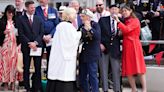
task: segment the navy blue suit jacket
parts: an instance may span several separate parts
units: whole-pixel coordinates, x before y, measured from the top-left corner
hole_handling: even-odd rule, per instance
[[[38,47],[43,47],[43,40],[42,40],[44,32],[43,24],[39,17],[34,15],[33,20],[33,22],[31,26],[28,18],[26,14],[23,14],[25,15],[19,17],[19,21],[18,24],[19,22],[18,30],[19,38],[22,45],[21,44],[21,49],[23,53],[26,52],[28,52],[29,54],[30,48],[28,47],[28,43],[31,42],[37,41],[38,43]]]
[[[82,33],[83,33],[82,40],[84,43],[82,47],[82,53],[81,51],[80,56],[79,58],[80,62],[93,62],[98,61],[100,57],[100,52],[101,54],[100,49],[101,35],[101,31],[99,26],[98,23],[92,21],[91,24],[92,30],[91,28],[90,32],[92,35],[92,39],[88,38],[87,33],[85,32],[87,32],[84,28],[84,26],[81,27]]]
[[[118,58],[120,55],[120,37],[118,36],[118,32],[117,30],[117,34],[113,37],[111,30],[111,21],[110,23],[111,19],[110,21],[110,16],[106,16],[108,17],[104,17],[100,18],[99,23],[101,30],[101,43],[105,46],[106,50],[104,53],[107,54],[107,53],[111,53],[111,56],[114,58]]]
[[[56,17],[52,18],[48,18],[46,19],[45,17],[42,9],[41,6],[37,6],[39,7],[36,7],[35,14],[36,15],[40,17],[40,18],[44,24],[44,34],[46,35],[51,34],[53,36],[56,30],[56,26],[59,22],[59,18],[57,12],[57,10],[51,7],[48,7],[48,17],[51,13],[52,14]]]

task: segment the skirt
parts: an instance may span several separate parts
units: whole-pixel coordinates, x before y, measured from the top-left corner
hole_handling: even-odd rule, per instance
[[[47,83],[46,92],[77,92],[76,83],[75,81],[70,81],[68,82],[56,80],[48,80]]]

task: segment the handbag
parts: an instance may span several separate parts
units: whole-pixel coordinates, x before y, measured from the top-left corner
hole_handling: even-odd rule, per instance
[[[149,42],[145,42],[151,40],[152,40],[152,34],[150,29],[146,21],[144,19],[143,21],[142,19],[141,24],[143,27],[141,27],[141,40],[143,41],[142,45],[145,46],[149,45]]]

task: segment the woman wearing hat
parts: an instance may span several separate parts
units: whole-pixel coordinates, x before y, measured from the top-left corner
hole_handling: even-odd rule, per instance
[[[82,52],[80,54],[79,60],[80,72],[79,70],[80,76],[80,86],[83,92],[99,92],[98,82],[97,73],[97,67],[98,69],[97,63],[100,57],[100,45],[101,33],[100,28],[98,24],[98,23],[91,21],[92,16],[93,18],[93,13],[88,9],[86,9],[82,11],[81,16],[80,14],[83,24],[79,29],[80,30],[81,30],[83,34],[82,37],[83,46],[82,47]],[[91,91],[90,89],[91,87]]]

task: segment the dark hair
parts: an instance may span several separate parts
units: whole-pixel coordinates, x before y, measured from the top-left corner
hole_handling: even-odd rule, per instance
[[[29,0],[25,2],[25,7],[29,7],[30,4],[34,4],[34,1],[33,0]]]
[[[10,13],[14,14],[13,15],[13,18],[12,18],[14,25],[15,23],[15,9],[13,5],[8,5],[5,9],[5,10],[4,14],[0,20],[0,36],[1,34],[0,39],[0,46],[2,46],[5,36],[5,34],[3,32],[5,31],[7,23],[7,12]]]
[[[126,10],[132,11],[131,16],[135,18],[137,18],[134,12],[135,10],[135,6],[133,4],[129,3],[125,4],[122,8],[121,6],[121,10],[124,9],[128,9]]]
[[[6,20],[7,22],[7,12],[10,13],[12,13],[14,15],[13,19],[14,21],[15,15],[15,9],[13,5],[8,5],[5,9],[4,15],[2,16],[2,20]]]

